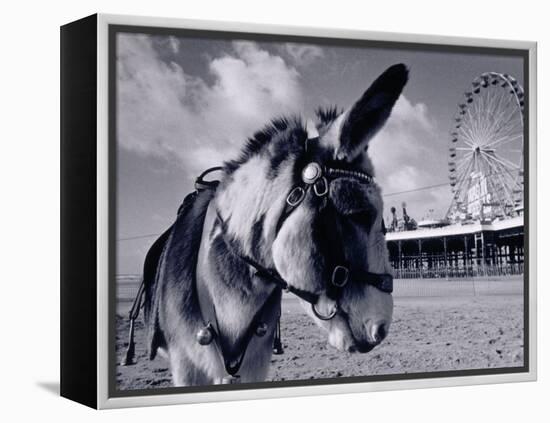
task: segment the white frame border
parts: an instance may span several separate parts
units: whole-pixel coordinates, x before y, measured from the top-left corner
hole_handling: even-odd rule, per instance
[[[97,138],[97,354],[97,408],[115,408],[253,399],[275,398],[314,395],[441,387],[512,382],[535,381],[537,377],[537,354],[536,235],[537,219],[536,206],[537,168],[536,137],[537,119],[536,42],[405,34],[351,30],[209,21],[98,14],[97,25]],[[121,25],[149,26],[264,34],[306,36],[318,37],[451,45],[458,46],[521,49],[529,51],[529,75],[523,76],[529,78],[529,282],[529,372],[425,379],[416,379],[292,387],[275,387],[267,389],[254,389],[192,393],[176,393],[108,398],[109,367],[108,276],[108,129],[108,28],[110,24]]]

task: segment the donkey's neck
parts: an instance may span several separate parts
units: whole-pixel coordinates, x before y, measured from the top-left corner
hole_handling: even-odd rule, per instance
[[[217,219],[217,215],[213,200],[207,209],[197,264],[197,283],[208,295],[207,301],[211,301],[216,315],[218,328],[228,342],[235,342],[248,330],[255,316],[264,305],[275,287],[253,276],[253,270],[241,259],[235,255],[226,242],[222,227]]]

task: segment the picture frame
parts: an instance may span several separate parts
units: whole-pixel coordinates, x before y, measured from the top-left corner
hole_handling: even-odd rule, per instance
[[[537,373],[536,328],[536,43],[528,42],[279,26],[96,14],[61,27],[61,395],[94,408],[110,408],[343,393],[511,382],[534,381]],[[407,232],[410,221],[404,206],[402,223],[396,221],[395,232],[386,222],[389,253],[395,276],[394,297],[416,295],[420,285],[413,282],[421,278],[430,295],[450,296],[439,280],[451,281],[454,295],[483,296],[485,292],[499,292],[513,296],[521,325],[516,349],[499,353],[499,357],[508,354],[512,364],[495,365],[490,361],[483,367],[417,371],[391,371],[369,374],[286,379],[229,384],[154,387],[158,379],[152,378],[148,387],[120,388],[121,358],[121,346],[128,347],[133,341],[120,336],[118,301],[123,283],[128,283],[136,292],[139,284],[120,277],[121,250],[128,248],[118,245],[125,216],[118,207],[125,201],[118,186],[125,164],[120,162],[121,136],[121,116],[126,104],[120,100],[121,72],[126,71],[117,42],[119,35],[157,37],[155,42],[168,44],[161,48],[184,49],[169,45],[173,37],[202,43],[188,47],[194,60],[219,60],[229,55],[221,46],[215,59],[210,51],[201,51],[207,43],[241,41],[274,45],[254,54],[277,58],[259,71],[266,73],[285,62],[277,44],[320,46],[326,49],[362,49],[383,52],[404,51],[408,54],[447,54],[511,58],[521,62],[521,81],[491,68],[486,71],[505,76],[487,76],[487,84],[497,81],[506,90],[521,84],[521,132],[513,133],[515,126],[505,130],[512,145],[521,137],[522,208],[508,212],[498,201],[499,188],[491,186],[491,179],[462,190],[466,196],[474,196],[479,208],[457,206],[456,200],[451,205],[465,241],[464,251],[448,255],[447,246],[456,234],[436,224],[414,229],[432,231],[425,237],[442,239],[445,251],[439,260],[433,253],[422,252],[422,232]],[[190,71],[170,58],[164,58],[162,66],[180,76]],[[487,235],[507,230],[506,237],[516,237],[512,249]],[[188,81],[211,89],[215,75],[197,77],[198,71]],[[410,256],[402,252],[401,240],[418,240],[418,250]],[[321,65],[311,61],[283,68],[295,76],[302,65],[310,69]],[[128,123],[137,127],[131,134],[143,133],[144,128],[136,118],[145,115],[133,114]],[[513,283],[500,283],[496,275],[504,269],[506,277],[513,275]],[[456,155],[458,149],[446,141],[442,149]],[[482,105],[496,108],[503,101],[488,99]],[[140,55],[133,71],[149,65]],[[504,186],[511,183],[502,175],[504,170],[496,172]],[[513,363],[515,351],[520,351],[521,366]],[[151,148],[142,144],[137,147],[138,155]],[[303,51],[294,51],[302,60],[310,60]],[[456,181],[458,172],[451,170],[450,184]],[[170,217],[163,215],[164,222],[175,218],[177,206]],[[144,87],[149,84],[147,74],[139,81]],[[307,50],[314,61],[319,50]],[[199,147],[191,141],[187,141],[187,150]],[[474,81],[473,90],[484,81],[483,77]],[[470,92],[460,104],[466,104],[474,94]],[[504,248],[505,253],[490,249],[490,245]],[[491,200],[479,200],[491,190]],[[260,92],[269,91],[273,86],[262,86]],[[185,198],[183,193],[175,201],[178,205]],[[509,120],[516,115],[501,112]],[[144,260],[146,251],[135,253]],[[144,234],[130,234],[127,238],[140,237]],[[260,265],[253,261],[252,266],[257,270]],[[472,187],[482,192],[472,194]],[[475,216],[457,217],[461,213]],[[522,224],[511,224],[514,218]],[[477,254],[479,240],[482,252]],[[147,240],[149,247],[155,238]],[[415,265],[403,265],[408,260]]]

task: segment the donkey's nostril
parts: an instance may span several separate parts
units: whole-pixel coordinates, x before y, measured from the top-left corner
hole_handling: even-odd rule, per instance
[[[383,322],[378,328],[378,336],[380,339],[380,341],[384,340],[387,334],[387,327]]]
[[[370,343],[376,345],[380,343],[386,337],[387,333],[387,326],[385,322],[373,322],[369,320],[366,324],[367,334]]]

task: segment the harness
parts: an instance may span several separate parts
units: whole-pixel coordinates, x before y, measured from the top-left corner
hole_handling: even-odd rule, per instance
[[[326,220],[323,233],[327,245],[331,246],[330,259],[333,265],[331,274],[321,294],[298,288],[288,283],[276,269],[264,266],[253,258],[240,252],[225,238],[225,244],[232,254],[255,270],[254,276],[274,285],[276,289],[272,292],[254,316],[247,330],[237,342],[237,356],[230,356],[219,329],[216,312],[212,301],[199,286],[196,286],[204,325],[196,334],[196,341],[202,345],[209,345],[215,340],[215,345],[224,362],[225,369],[229,376],[223,378],[223,383],[238,383],[239,379],[238,373],[249,345],[254,335],[261,337],[267,333],[267,326],[264,322],[264,311],[279,298],[281,290],[290,293],[310,304],[313,314],[318,318],[325,321],[333,319],[340,310],[339,303],[345,285],[351,280],[370,285],[386,293],[393,293],[393,275],[386,273],[375,273],[355,269],[351,273],[337,235],[332,224],[331,213],[336,213],[329,207],[324,207],[323,216]],[[365,184],[371,184],[374,178],[367,173],[323,166],[316,161],[312,161],[303,167],[301,174],[301,181],[291,188],[286,198],[284,207],[276,225],[276,234],[278,234],[285,221],[302,203],[309,193],[322,200],[329,195],[330,182],[341,177],[354,179]],[[124,365],[134,364],[134,323],[142,306],[143,290],[143,282],[130,313],[130,329],[128,349]],[[210,173],[223,170],[220,166],[205,170],[196,180],[195,185],[196,191],[214,190],[219,186],[219,180],[209,181],[203,179]],[[323,294],[333,302],[332,309],[324,315],[319,309],[319,300]],[[275,330],[274,353],[282,353],[282,346],[280,340],[280,319]],[[227,223],[223,218],[219,210],[216,210],[216,218],[222,229],[223,237],[227,232]]]
[[[356,269],[351,273],[345,259],[342,248],[332,248],[332,259],[335,263],[330,280],[325,287],[324,294],[335,303],[328,315],[320,312],[317,305],[322,294],[300,289],[288,283],[276,269],[266,267],[251,257],[240,253],[225,236],[227,232],[227,223],[223,218],[219,210],[216,210],[216,219],[220,225],[226,246],[233,255],[255,270],[254,276],[274,285],[276,289],[268,298],[255,315],[245,334],[241,339],[239,353],[236,359],[231,359],[225,352],[217,321],[217,316],[210,300],[210,306],[204,306],[205,300],[200,301],[205,325],[197,334],[197,341],[202,345],[207,345],[217,338],[216,345],[223,359],[228,377],[224,378],[224,383],[237,383],[239,379],[237,375],[253,335],[264,336],[266,332],[266,326],[261,317],[277,291],[288,292],[309,303],[314,314],[318,318],[325,321],[331,320],[339,311],[339,301],[345,285],[352,279],[371,285],[384,292],[393,293],[393,275],[385,273],[380,274]],[[355,179],[369,185],[373,180],[372,176],[362,172],[325,167],[314,161],[307,164],[301,172],[301,181],[291,189],[286,198],[285,205],[276,225],[277,235],[285,221],[300,205],[311,191],[318,199],[328,196],[330,181],[343,177]],[[325,235],[329,244],[337,247],[339,242],[336,232],[330,229],[330,209],[328,209]],[[278,321],[274,343],[274,351],[282,352],[280,340],[280,326]],[[201,177],[212,171],[220,169],[214,168],[203,173]],[[200,299],[202,290],[198,289]]]
[[[386,273],[375,273],[356,269],[350,276],[350,271],[343,253],[343,249],[338,247],[339,242],[338,237],[331,228],[331,219],[327,219],[325,235],[332,246],[332,261],[335,262],[329,283],[325,287],[325,294],[334,301],[334,306],[330,313],[325,315],[320,312],[317,307],[320,295],[316,293],[296,288],[285,281],[275,268],[267,268],[249,256],[241,254],[232,249],[230,243],[226,242],[232,253],[256,270],[255,276],[272,283],[284,291],[290,293],[311,304],[312,311],[317,318],[327,321],[335,317],[339,309],[338,302],[341,296],[343,288],[351,278],[373,286],[382,291],[388,293],[393,293],[393,275]],[[302,181],[291,189],[286,198],[285,206],[278,220],[276,227],[276,235],[279,232],[284,222],[304,200],[311,190],[316,197],[322,198],[328,195],[330,181],[342,177],[357,179],[366,184],[370,184],[373,180],[372,176],[362,172],[325,167],[316,162],[310,162],[303,169],[301,175]],[[226,224],[218,209],[217,218],[225,233]],[[382,231],[386,231],[383,226]]]

